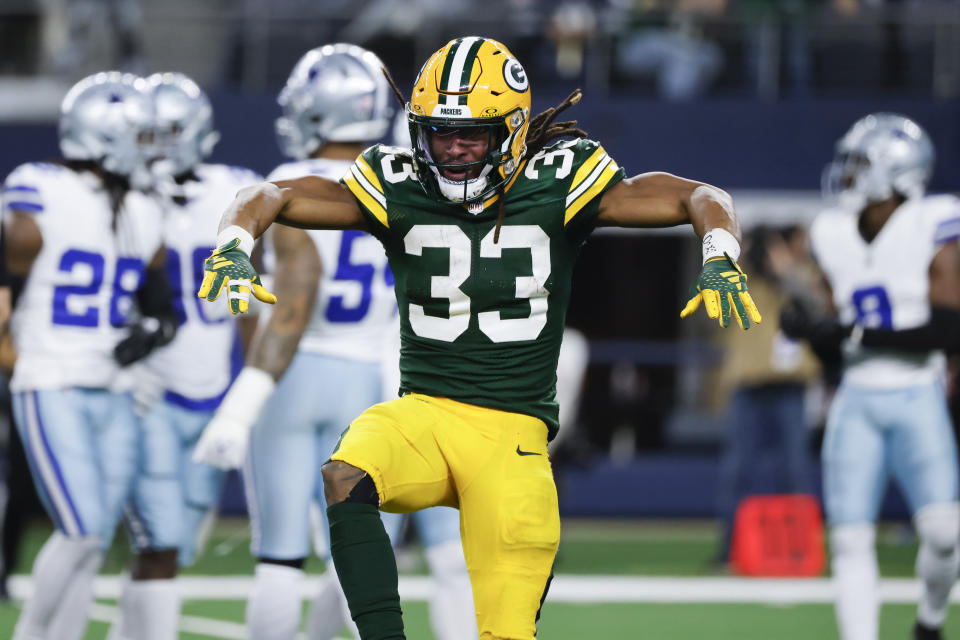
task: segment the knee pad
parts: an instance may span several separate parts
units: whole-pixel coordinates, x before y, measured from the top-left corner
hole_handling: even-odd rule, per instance
[[[875,540],[875,526],[872,522],[840,525],[832,528],[830,532],[831,551],[834,558],[854,556],[873,552]]]
[[[370,475],[366,473],[356,484],[343,502],[368,504],[379,508],[380,501],[378,492],[374,482]]]
[[[930,544],[938,553],[948,554],[960,544],[960,502],[930,504],[918,509],[914,516],[915,527],[922,544]]]
[[[264,557],[258,557],[258,563],[288,567],[293,569],[302,570],[305,564],[306,558],[284,559],[279,559]]]
[[[551,478],[539,477],[522,477],[511,479],[511,486],[504,496],[501,529],[502,540],[508,545],[523,548],[540,548],[549,549],[554,552],[559,543],[560,531],[560,523],[556,488]]]

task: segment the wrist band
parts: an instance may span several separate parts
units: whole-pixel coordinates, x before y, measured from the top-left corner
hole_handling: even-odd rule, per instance
[[[272,376],[261,369],[251,366],[245,366],[235,380],[221,403],[221,407],[229,414],[248,420],[251,425],[255,422],[263,406],[272,393],[276,385]]]
[[[707,232],[702,238],[703,246],[703,262],[706,263],[709,259],[723,257],[726,252],[733,261],[738,260],[740,253],[740,247],[739,243],[733,235],[724,229],[720,228],[714,228]]]
[[[244,252],[248,257],[251,255],[254,244],[254,238],[247,230],[237,225],[230,225],[219,232],[217,236],[216,245],[220,247],[235,239],[239,239],[240,242],[237,248]]]

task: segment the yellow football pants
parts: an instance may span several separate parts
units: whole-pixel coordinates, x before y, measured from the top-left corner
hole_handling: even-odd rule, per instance
[[[547,451],[547,428],[541,420],[530,416],[496,410],[418,394],[410,395],[369,408],[350,425],[331,459],[345,462],[368,473],[375,482],[383,511],[404,513],[439,505],[459,507],[463,548],[471,580],[481,640],[535,640],[535,620],[551,571],[559,541],[560,529],[557,495]]]

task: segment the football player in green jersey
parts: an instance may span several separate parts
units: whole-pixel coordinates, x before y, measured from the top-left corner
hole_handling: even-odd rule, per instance
[[[733,318],[744,329],[761,320],[737,265],[739,229],[730,196],[715,187],[660,172],[627,177],[604,150],[570,122],[553,122],[560,111],[580,99],[577,92],[557,107],[530,119],[530,89],[522,66],[501,43],[482,37],[457,38],[432,55],[420,72],[406,108],[413,143],[411,150],[377,145],[365,151],[338,183],[314,177],[264,184],[242,191],[221,220],[221,231],[199,295],[213,301],[225,287],[232,311],[245,312],[250,293],[267,302],[270,298],[247,259],[254,240],[273,222],[302,227],[364,229],[382,241],[391,265],[401,317],[401,398],[369,408],[349,426],[324,469],[333,560],[363,640],[404,639],[395,561],[377,510],[405,512],[436,505],[459,506],[464,551],[471,577],[481,640],[533,640],[539,608],[549,583],[560,531],[556,492],[546,448],[557,427],[556,369],[574,263],[583,242],[596,226],[650,227],[691,224],[704,243],[704,265],[693,296],[680,315],[686,318],[703,302],[709,315],[727,327]]]

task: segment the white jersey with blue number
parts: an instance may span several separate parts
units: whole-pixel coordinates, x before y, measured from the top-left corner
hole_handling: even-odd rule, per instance
[[[262,181],[262,176],[248,169],[224,165],[202,164],[194,169],[195,179],[186,180],[182,185],[168,185],[159,187],[166,215],[162,234],[167,252],[166,271],[174,296],[174,303],[179,325],[177,335],[171,343],[151,355],[147,365],[163,382],[167,399],[179,405],[200,409],[215,409],[232,378],[232,357],[236,338],[233,318],[223,300],[211,303],[196,295],[203,278],[203,264],[214,248],[220,217],[240,189]]]
[[[323,231],[311,230],[307,232],[315,244],[322,264],[322,273],[317,299],[311,319],[299,344],[302,351],[371,362],[380,362],[385,333],[393,330],[397,307],[393,286],[393,279],[383,247],[373,236],[361,231]],[[353,162],[324,159],[310,159],[281,165],[268,176],[268,180],[282,180],[309,175],[317,175],[336,181],[350,168]]]
[[[812,250],[833,291],[834,302],[842,323],[897,330],[911,329],[926,324],[930,317],[929,290],[929,266],[939,247],[960,237],[960,201],[952,196],[942,195],[911,199],[902,204],[890,217],[872,242],[866,242],[858,231],[858,215],[846,211],[828,210],[818,216],[811,227],[810,238]],[[844,381],[868,388],[902,388],[932,382],[942,375],[945,359],[941,352],[923,352],[865,348],[845,358]]]
[[[7,219],[15,210],[31,215],[42,233],[42,247],[33,264],[10,323],[18,357],[10,387],[15,391],[72,387],[121,388],[126,380],[113,358],[113,348],[126,334],[124,327],[147,266],[161,244],[162,213],[156,201],[140,192],[129,192],[115,221],[108,194],[102,188],[99,178],[88,172],[76,172],[59,164],[33,163],[19,166],[5,179],[2,195],[2,215]]]

